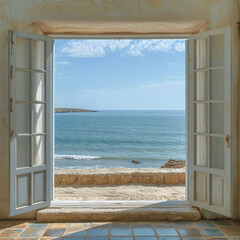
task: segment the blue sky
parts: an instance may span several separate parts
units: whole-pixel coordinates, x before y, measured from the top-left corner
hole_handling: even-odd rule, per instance
[[[184,40],[150,40],[55,40],[55,107],[70,107],[97,110],[181,110],[185,109],[185,45]]]

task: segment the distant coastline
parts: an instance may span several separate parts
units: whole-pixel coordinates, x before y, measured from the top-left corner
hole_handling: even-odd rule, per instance
[[[67,113],[82,112],[96,112],[98,111],[92,110],[83,109],[73,108],[55,108],[55,113]]]

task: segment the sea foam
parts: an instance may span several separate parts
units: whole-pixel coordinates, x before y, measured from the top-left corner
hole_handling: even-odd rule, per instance
[[[60,160],[62,159],[69,160],[67,159],[72,160],[88,160],[99,159],[102,157],[98,156],[82,155],[55,155],[54,158],[56,160]]]

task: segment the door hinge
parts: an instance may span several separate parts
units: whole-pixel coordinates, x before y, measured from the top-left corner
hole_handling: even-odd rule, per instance
[[[10,135],[10,137],[13,137],[15,132],[14,132],[13,128]]]
[[[14,44],[13,35],[13,30],[11,33],[11,54],[13,54],[13,48]]]
[[[13,77],[13,66],[11,66],[10,72],[11,70],[10,75],[11,80]]]
[[[230,148],[230,136],[228,134],[225,138],[226,143],[226,147],[229,148]]]
[[[11,98],[10,101],[10,112],[13,112],[13,98]]]

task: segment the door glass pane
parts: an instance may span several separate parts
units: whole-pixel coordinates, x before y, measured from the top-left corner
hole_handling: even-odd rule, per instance
[[[204,104],[200,103],[202,104],[195,104],[195,122],[196,120],[195,132],[202,133],[207,133],[208,131],[208,104]]]
[[[33,133],[44,133],[45,131],[45,105],[43,104],[33,104]]]
[[[217,69],[219,70],[214,70],[210,71],[210,100],[224,100],[224,70],[222,69]]]
[[[224,134],[224,104],[222,103],[211,103],[210,106],[210,133],[220,134]]]
[[[213,67],[217,67],[224,66],[224,34],[221,34],[213,36],[209,39],[211,39],[211,62],[210,60],[212,68]]]
[[[202,71],[204,72],[199,72],[195,73],[195,80],[196,78],[195,85],[195,100],[207,100],[208,98],[208,72],[206,71]]]
[[[222,137],[210,137],[210,150],[211,159],[210,166],[212,166],[212,168],[224,169],[224,147],[225,149],[224,138]]]
[[[30,106],[32,105],[28,104],[16,104],[16,133],[31,133],[30,124]]]
[[[32,101],[45,101],[45,73],[33,72],[32,77]]]
[[[29,86],[29,72],[24,72],[16,71],[16,100],[19,101],[29,101],[29,91],[30,93]]]
[[[204,136],[195,136],[195,164],[198,165],[203,166],[207,166],[208,157],[207,152],[208,154],[208,137]]]
[[[27,136],[20,136],[22,137],[17,137],[17,149],[16,153],[17,159],[17,168],[27,167],[30,166],[30,156],[31,150],[30,152],[31,141],[31,137]]]
[[[34,136],[33,139],[33,165],[42,165],[46,163],[45,158],[45,136]]]
[[[208,39],[206,38],[202,38],[204,39],[195,40],[195,67],[196,69],[201,68],[207,68],[208,66]]]
[[[34,40],[33,41],[33,69],[44,70],[45,70],[45,43],[44,41]]]
[[[29,69],[29,49],[30,45],[29,43],[29,39],[16,38],[16,67],[18,68],[22,68]]]

